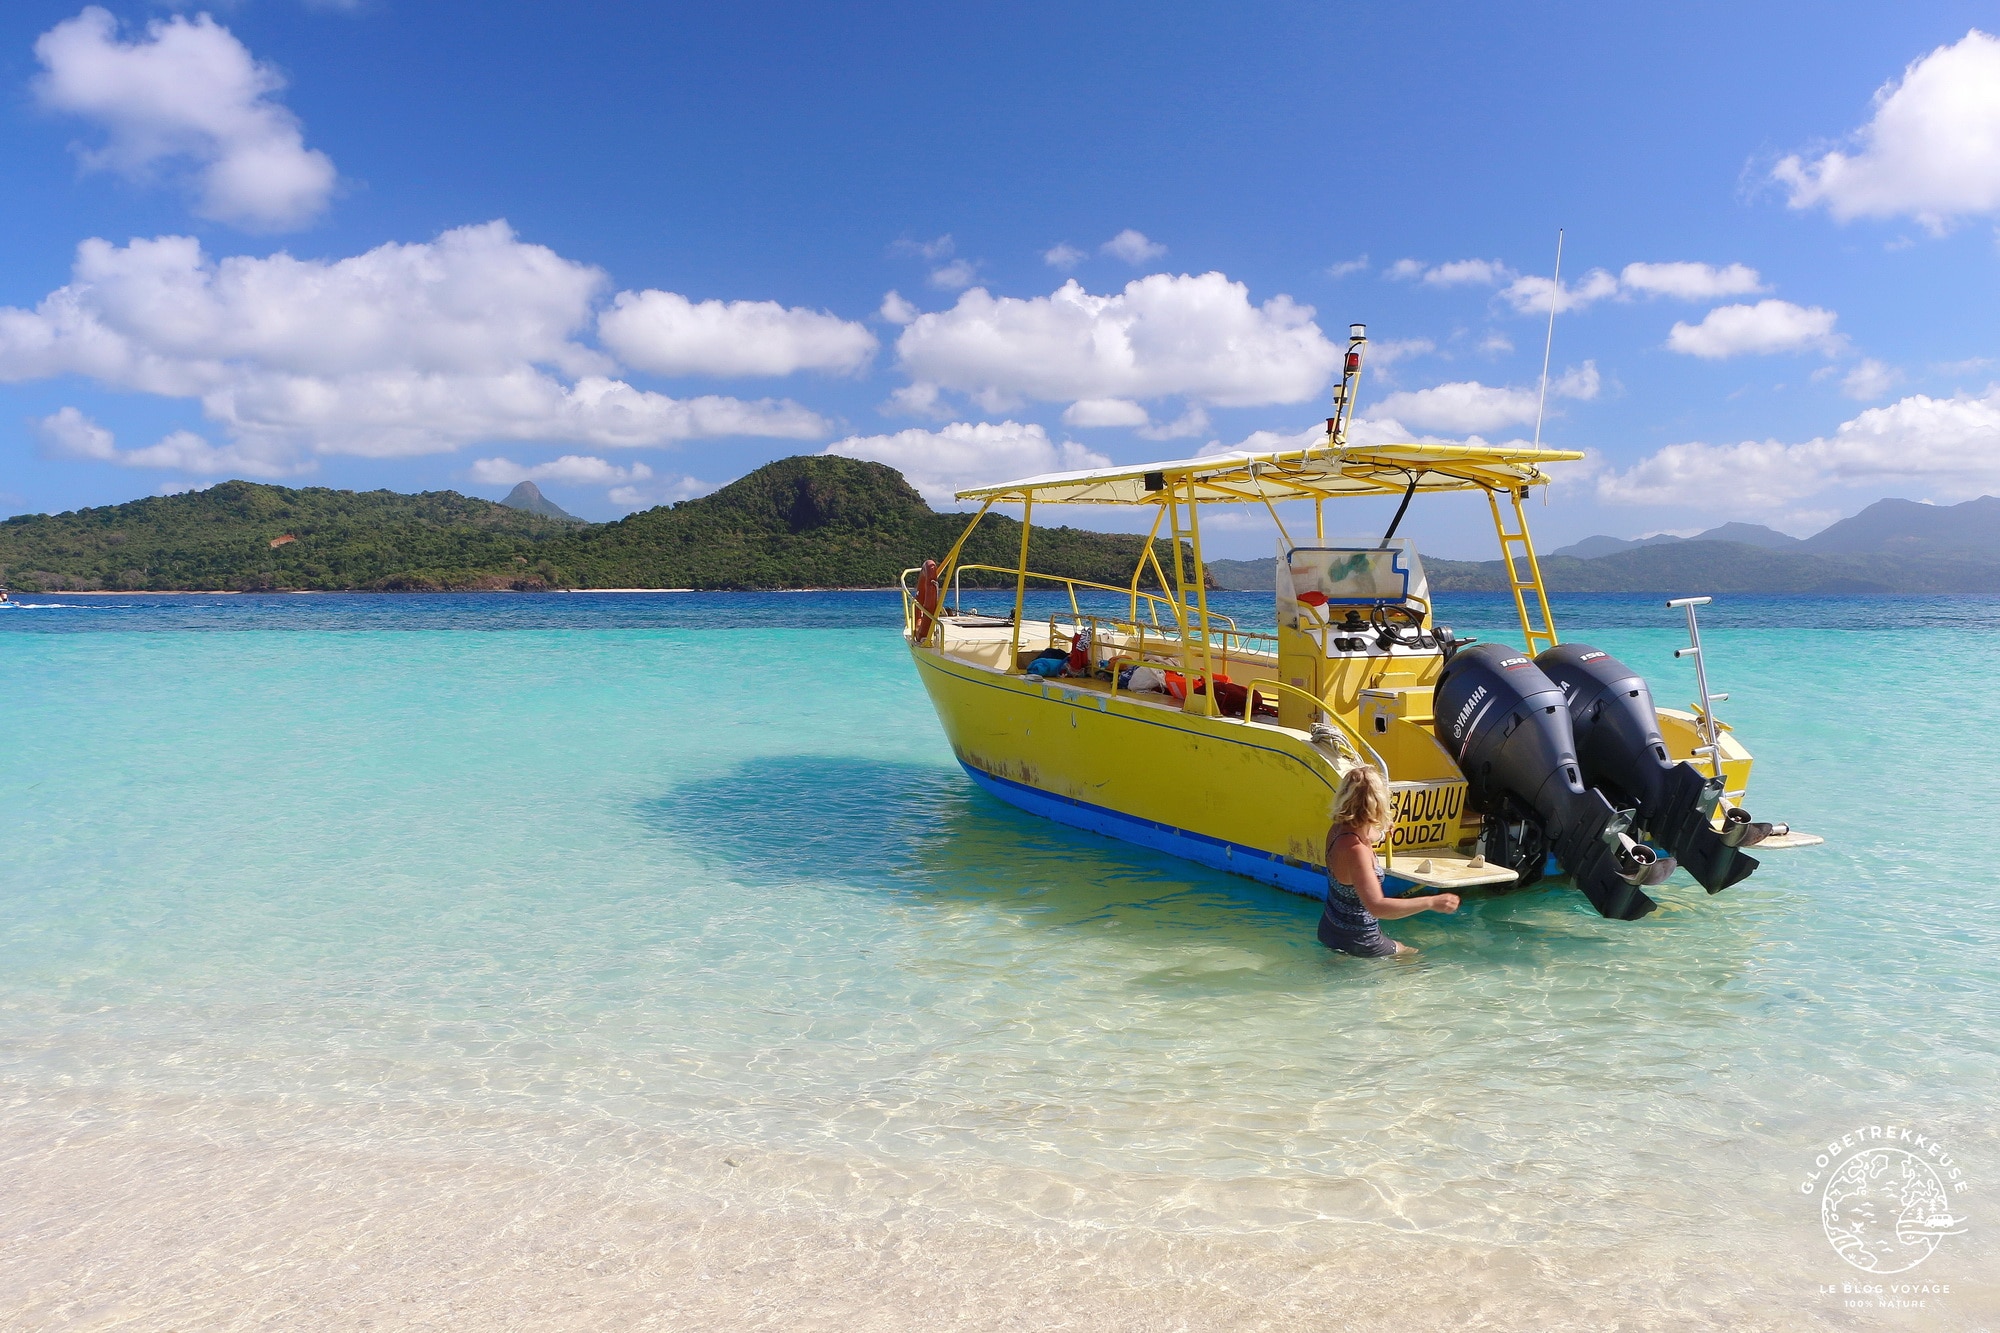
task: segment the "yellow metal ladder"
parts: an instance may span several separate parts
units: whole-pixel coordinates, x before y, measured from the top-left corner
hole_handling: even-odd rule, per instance
[[[1558,641],[1544,583],[1526,520],[1523,502],[1527,488],[1508,490],[1514,516],[1514,530],[1510,532],[1499,504],[1499,492],[1490,489],[1487,493],[1507,577],[1517,609],[1529,657],[1535,656]],[[1517,558],[1525,556],[1529,577],[1523,580]],[[1526,594],[1531,591],[1535,594],[1532,609]]]

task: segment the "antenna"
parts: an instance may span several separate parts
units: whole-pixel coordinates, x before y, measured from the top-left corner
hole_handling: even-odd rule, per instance
[[[1554,326],[1560,290],[1560,269],[1564,232],[1559,227],[1555,261],[1554,281],[1552,287],[1549,319],[1534,440],[1534,448],[1539,449],[1545,408]]]
[[[1337,448],[1345,444],[1346,426],[1351,419],[1360,379],[1364,350],[1368,341],[1365,324],[1355,323],[1350,325],[1350,342],[1342,363],[1343,377],[1333,390],[1334,415],[1327,419],[1328,445]]]

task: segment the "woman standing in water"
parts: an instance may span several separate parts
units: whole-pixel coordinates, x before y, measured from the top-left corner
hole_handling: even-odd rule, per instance
[[[1382,891],[1374,847],[1389,835],[1392,822],[1388,789],[1383,776],[1373,767],[1358,765],[1344,774],[1336,793],[1326,848],[1328,887],[1326,906],[1318,926],[1318,939],[1325,947],[1359,957],[1384,957],[1416,950],[1385,937],[1379,927],[1380,919],[1396,919],[1428,911],[1455,913],[1460,901],[1456,894],[1442,893],[1416,897],[1389,898]]]

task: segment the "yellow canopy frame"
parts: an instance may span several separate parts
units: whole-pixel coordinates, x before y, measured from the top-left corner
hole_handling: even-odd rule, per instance
[[[1182,637],[1187,670],[1210,675],[1209,618],[1199,516],[1202,505],[1262,503],[1284,533],[1274,505],[1282,501],[1309,500],[1315,504],[1315,532],[1324,539],[1323,503],[1332,499],[1480,491],[1487,496],[1509,586],[1530,656],[1557,642],[1557,633],[1522,503],[1534,487],[1549,484],[1544,464],[1581,460],[1581,452],[1502,445],[1409,443],[1361,445],[1329,444],[1272,452],[1224,452],[1189,459],[1042,475],[958,492],[956,497],[982,506],[943,562],[941,582],[950,579],[969,535],[993,504],[1020,503],[1023,525],[1014,614],[1017,651],[1029,574],[1029,526],[1035,504],[1153,505],[1158,510],[1131,587],[1135,601],[1147,561],[1160,573],[1150,540],[1166,518],[1174,543],[1173,585],[1177,620],[1193,619],[1200,633]],[[1182,543],[1186,541],[1192,569],[1183,565]]]

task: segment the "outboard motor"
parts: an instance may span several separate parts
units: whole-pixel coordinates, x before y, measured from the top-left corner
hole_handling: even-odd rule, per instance
[[[1519,843],[1519,850],[1539,861],[1544,847],[1551,850],[1600,914],[1613,919],[1637,919],[1657,906],[1638,886],[1661,881],[1674,868],[1628,835],[1633,813],[1614,808],[1604,794],[1584,784],[1563,690],[1523,653],[1499,644],[1479,644],[1460,649],[1443,668],[1434,696],[1436,733],[1467,779],[1467,805],[1496,821],[1525,825],[1540,835]]]
[[[1606,653],[1582,644],[1566,643],[1546,649],[1535,662],[1565,693],[1585,779],[1622,805],[1635,807],[1641,826],[1713,895],[1747,877],[1760,863],[1737,849],[1755,836],[1730,838],[1739,826],[1750,826],[1747,815],[1734,820],[1724,832],[1716,832],[1711,819],[1723,792],[1723,779],[1705,774],[1690,763],[1670,761],[1648,685],[1636,672]]]

